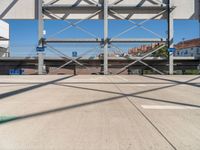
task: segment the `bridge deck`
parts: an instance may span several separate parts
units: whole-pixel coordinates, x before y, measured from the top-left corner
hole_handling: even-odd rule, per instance
[[[151,149],[156,150],[167,150],[171,149],[190,150],[198,150],[200,146],[200,117],[200,76],[91,76],[84,76],[0,76],[0,149],[36,149],[47,150],[51,149],[84,150],[147,150]]]

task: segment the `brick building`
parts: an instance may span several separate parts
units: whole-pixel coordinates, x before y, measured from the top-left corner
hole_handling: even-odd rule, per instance
[[[138,47],[132,48],[128,50],[128,54],[132,56],[139,56],[141,54],[146,53],[150,51],[156,47],[160,45],[160,43],[151,43],[153,44],[146,45],[142,45]]]

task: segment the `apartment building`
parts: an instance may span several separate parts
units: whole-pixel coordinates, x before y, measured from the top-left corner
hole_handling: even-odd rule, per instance
[[[175,45],[176,50],[175,55],[175,56],[179,57],[177,56],[184,57],[196,57],[200,58],[200,38],[196,38],[198,39],[193,39],[185,41],[183,41]]]

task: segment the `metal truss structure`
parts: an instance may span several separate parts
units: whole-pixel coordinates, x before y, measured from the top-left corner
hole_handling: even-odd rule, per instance
[[[47,3],[44,3],[43,0],[38,0],[38,15],[39,47],[43,47],[47,46],[49,48],[53,51],[57,52],[60,56],[66,60],[66,63],[59,67],[59,69],[73,62],[82,66],[84,65],[77,61],[84,55],[96,48],[90,50],[84,53],[76,59],[68,56],[64,54],[57,49],[51,46],[50,43],[99,43],[103,47],[104,51],[104,68],[104,73],[105,75],[109,74],[108,65],[108,47],[112,46],[119,49],[121,49],[114,44],[117,43],[137,43],[145,42],[153,43],[155,42],[163,44],[145,55],[137,60],[124,67],[118,72],[119,74],[124,71],[129,67],[137,62],[139,62],[155,71],[160,74],[165,74],[160,71],[150,66],[144,62],[142,60],[150,55],[155,52],[158,51],[165,46],[169,48],[173,48],[173,20],[173,10],[176,9],[170,2],[172,0],[169,0],[165,3],[159,0],[151,0],[152,6],[147,6],[139,5],[135,6],[125,5],[116,5],[125,0],[115,0],[112,4],[108,4],[108,0],[94,1],[96,0],[84,0],[90,5],[65,5],[57,4],[58,0],[52,0]],[[104,37],[102,38],[97,37],[96,35],[78,25],[85,20],[90,19],[98,15],[101,16],[104,22]],[[61,20],[65,21],[69,25],[59,31],[49,38],[45,39],[43,34],[44,28],[44,15],[52,19]],[[168,25],[168,37],[164,37],[147,28],[142,25],[149,21],[165,15]],[[119,20],[127,20],[134,25],[113,37],[108,37],[109,30],[108,26],[109,16]],[[72,27],[76,28],[85,33],[93,37],[89,39],[63,39],[51,38],[58,34],[59,34]],[[152,34],[158,38],[151,39],[136,39],[132,38],[124,39],[118,38],[122,35],[138,27]],[[79,10],[85,11],[91,10],[94,12],[85,18],[77,21],[75,23],[65,19],[70,12]],[[131,19],[127,16],[122,15],[123,13],[132,12],[134,9],[137,13],[146,14],[156,13],[155,15],[138,23]],[[38,74],[43,74],[44,56],[44,51],[38,51]],[[173,74],[173,52],[169,52],[169,74]]]

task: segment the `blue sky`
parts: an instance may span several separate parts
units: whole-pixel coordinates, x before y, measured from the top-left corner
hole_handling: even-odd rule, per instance
[[[35,48],[37,44],[37,21],[26,21],[22,20],[18,21],[13,20],[8,22],[10,25],[10,40],[11,56],[31,56],[35,55]],[[187,40],[188,39],[196,38],[200,36],[199,27],[199,21],[186,21],[180,20],[175,22],[174,26],[175,30],[175,34],[174,39],[176,43],[182,40],[183,38]],[[79,26],[90,31],[98,37],[103,38],[103,21],[83,21]],[[114,36],[128,28],[134,25],[127,21],[109,21],[109,37]],[[70,55],[72,51],[76,51],[78,50],[83,51],[91,48],[97,46],[90,44],[64,44],[62,45],[53,45],[69,55]],[[63,21],[45,21],[46,38],[52,35],[69,24]],[[150,21],[144,24],[145,27],[154,31],[163,37],[166,37],[166,29],[167,25],[165,21]],[[124,38],[158,38],[150,33],[139,28],[136,28],[119,37]],[[75,28],[71,28],[61,34],[54,36],[60,38],[92,38],[92,37],[79,30]],[[117,46],[121,48],[126,52],[129,48],[137,46],[137,44],[118,44]],[[54,55],[47,51],[47,54]],[[138,23],[141,21],[135,21]]]

